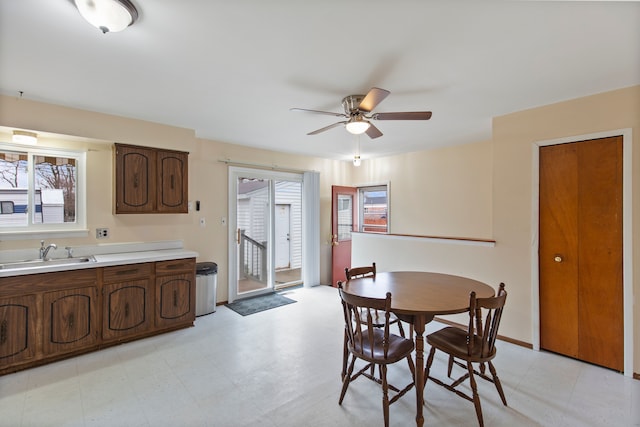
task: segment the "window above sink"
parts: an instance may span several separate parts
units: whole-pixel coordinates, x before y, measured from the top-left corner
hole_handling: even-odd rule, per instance
[[[85,172],[86,164],[86,151],[0,143],[0,240],[52,237],[78,237],[87,235],[86,222]]]

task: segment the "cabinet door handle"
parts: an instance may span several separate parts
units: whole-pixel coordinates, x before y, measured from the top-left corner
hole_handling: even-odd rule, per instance
[[[117,275],[123,275],[134,274],[139,270],[137,269],[129,269],[125,270],[121,270],[116,272]]]
[[[68,318],[68,325],[70,329],[73,328],[74,324],[74,315],[72,314],[70,314]]]
[[[0,345],[6,344],[7,340],[7,331],[8,329],[7,324],[7,320],[3,320],[1,324],[0,325]]]
[[[175,181],[173,173],[170,178],[170,183],[172,191],[173,190],[175,185]]]
[[[128,301],[126,304],[125,302],[124,312],[125,318],[129,316],[130,308]]]
[[[177,290],[174,290],[173,293],[173,303],[174,307],[177,307],[178,305],[178,299]]]
[[[137,188],[139,183],[138,173],[135,173],[134,175],[133,184],[134,188]]]

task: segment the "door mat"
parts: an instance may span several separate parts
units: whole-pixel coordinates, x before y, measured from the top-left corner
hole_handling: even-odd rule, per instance
[[[249,315],[296,302],[296,301],[276,293],[253,297],[235,301],[225,306],[243,316]]]

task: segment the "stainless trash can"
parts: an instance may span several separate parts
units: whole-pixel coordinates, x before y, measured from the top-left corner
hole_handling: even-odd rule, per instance
[[[217,264],[213,262],[201,262],[196,264],[196,316],[201,316],[215,312],[216,308],[217,276]]]

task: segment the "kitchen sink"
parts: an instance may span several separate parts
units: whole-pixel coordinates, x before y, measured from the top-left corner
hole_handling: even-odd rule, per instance
[[[45,260],[39,259],[0,263],[0,270],[13,269],[28,269],[33,268],[54,266],[63,265],[72,265],[82,263],[96,262],[95,256],[89,256],[75,257]]]

